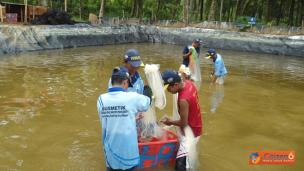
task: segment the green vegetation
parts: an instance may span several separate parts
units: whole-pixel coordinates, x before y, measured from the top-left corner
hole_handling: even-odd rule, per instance
[[[28,4],[39,5],[46,5],[49,7],[64,10],[66,1],[67,7],[67,12],[75,18],[82,20],[87,20],[90,12],[100,17],[129,17],[155,21],[160,20],[173,20],[182,21],[187,24],[190,22],[213,21],[221,21],[246,23],[248,17],[255,17],[258,23],[266,25],[303,26],[304,24],[304,0],[28,0]],[[5,1],[23,3],[23,0],[7,0]],[[105,8],[100,8],[102,3]]]

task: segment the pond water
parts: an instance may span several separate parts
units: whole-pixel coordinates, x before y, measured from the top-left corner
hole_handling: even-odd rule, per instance
[[[159,44],[126,44],[124,45],[115,45],[23,53],[15,55],[1,55],[0,60],[0,170],[21,170],[25,171],[40,170],[66,170],[70,171],[105,170],[105,164],[101,141],[101,130],[96,107],[96,99],[102,93],[106,92],[109,76],[113,67],[120,65],[124,51],[129,48],[138,48],[145,63],[156,63],[161,65],[161,70],[168,68],[178,69],[181,61],[182,46]],[[203,59],[201,64],[203,81],[199,94],[202,111],[204,133],[199,142],[199,170],[209,171],[262,170],[304,170],[304,136],[304,58],[219,50],[223,57],[229,74],[226,78],[224,87],[218,87],[210,84],[208,77],[212,70],[212,62]],[[280,165],[262,165],[256,166],[248,165],[249,156],[251,150],[296,150],[296,164],[288,166]],[[167,94],[168,100],[167,107],[162,111],[158,111],[158,117],[171,113],[172,105],[171,95]],[[160,170],[172,170],[167,167]]]

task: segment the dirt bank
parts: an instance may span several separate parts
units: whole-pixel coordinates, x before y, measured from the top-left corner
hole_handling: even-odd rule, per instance
[[[258,34],[232,32],[209,29],[195,28],[164,28],[153,26],[126,26],[104,27],[96,27],[84,24],[79,24],[75,25],[45,26],[16,26],[0,25],[0,53],[13,53],[27,51],[76,47],[87,46],[95,46],[109,44],[114,44],[138,42],[145,42],[164,43],[185,45],[190,43],[195,38],[201,38],[204,43],[204,47],[209,47],[242,51],[267,53],[285,55],[299,56],[304,57],[304,35],[300,36],[256,35]]]

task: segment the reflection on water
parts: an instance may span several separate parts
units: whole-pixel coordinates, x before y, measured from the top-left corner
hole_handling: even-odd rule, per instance
[[[215,113],[217,108],[219,107],[220,103],[222,103],[224,95],[224,86],[222,85],[214,85],[213,91],[211,96],[210,99],[211,97],[211,102],[210,111],[211,113]]]
[[[96,108],[96,100],[99,95],[107,90],[107,84],[112,67],[120,65],[123,52],[129,48],[138,48],[145,63],[157,63],[161,65],[161,70],[168,68],[178,69],[180,65],[182,46],[155,44],[129,44],[125,45],[119,45],[36,52],[13,55],[1,55],[0,60],[0,170],[106,170],[101,142],[100,124]],[[199,97],[202,110],[204,134],[199,143],[199,156],[200,170],[212,171],[225,170],[299,170],[304,168],[302,163],[304,150],[304,118],[303,114],[304,88],[304,59],[300,58],[228,51],[219,51],[223,56],[229,74],[225,79],[225,87],[210,86],[208,76],[212,69],[212,65],[207,61],[203,59],[201,65],[203,83],[200,88]],[[292,166],[248,166],[248,159],[251,150],[296,150],[297,163]],[[172,96],[168,94],[168,104],[164,111],[157,111],[159,118],[166,114],[172,114]],[[168,167],[160,170],[170,170]]]

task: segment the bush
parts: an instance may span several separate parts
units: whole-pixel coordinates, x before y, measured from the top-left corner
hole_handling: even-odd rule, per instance
[[[72,20],[71,21],[71,16],[67,13],[66,12],[54,9],[50,9],[52,10],[49,10],[45,13],[40,16],[32,21],[32,24],[37,25],[55,25],[68,24],[72,24],[76,23]]]
[[[239,16],[241,17],[237,17],[236,22],[242,24],[248,24],[248,17],[246,16]]]

